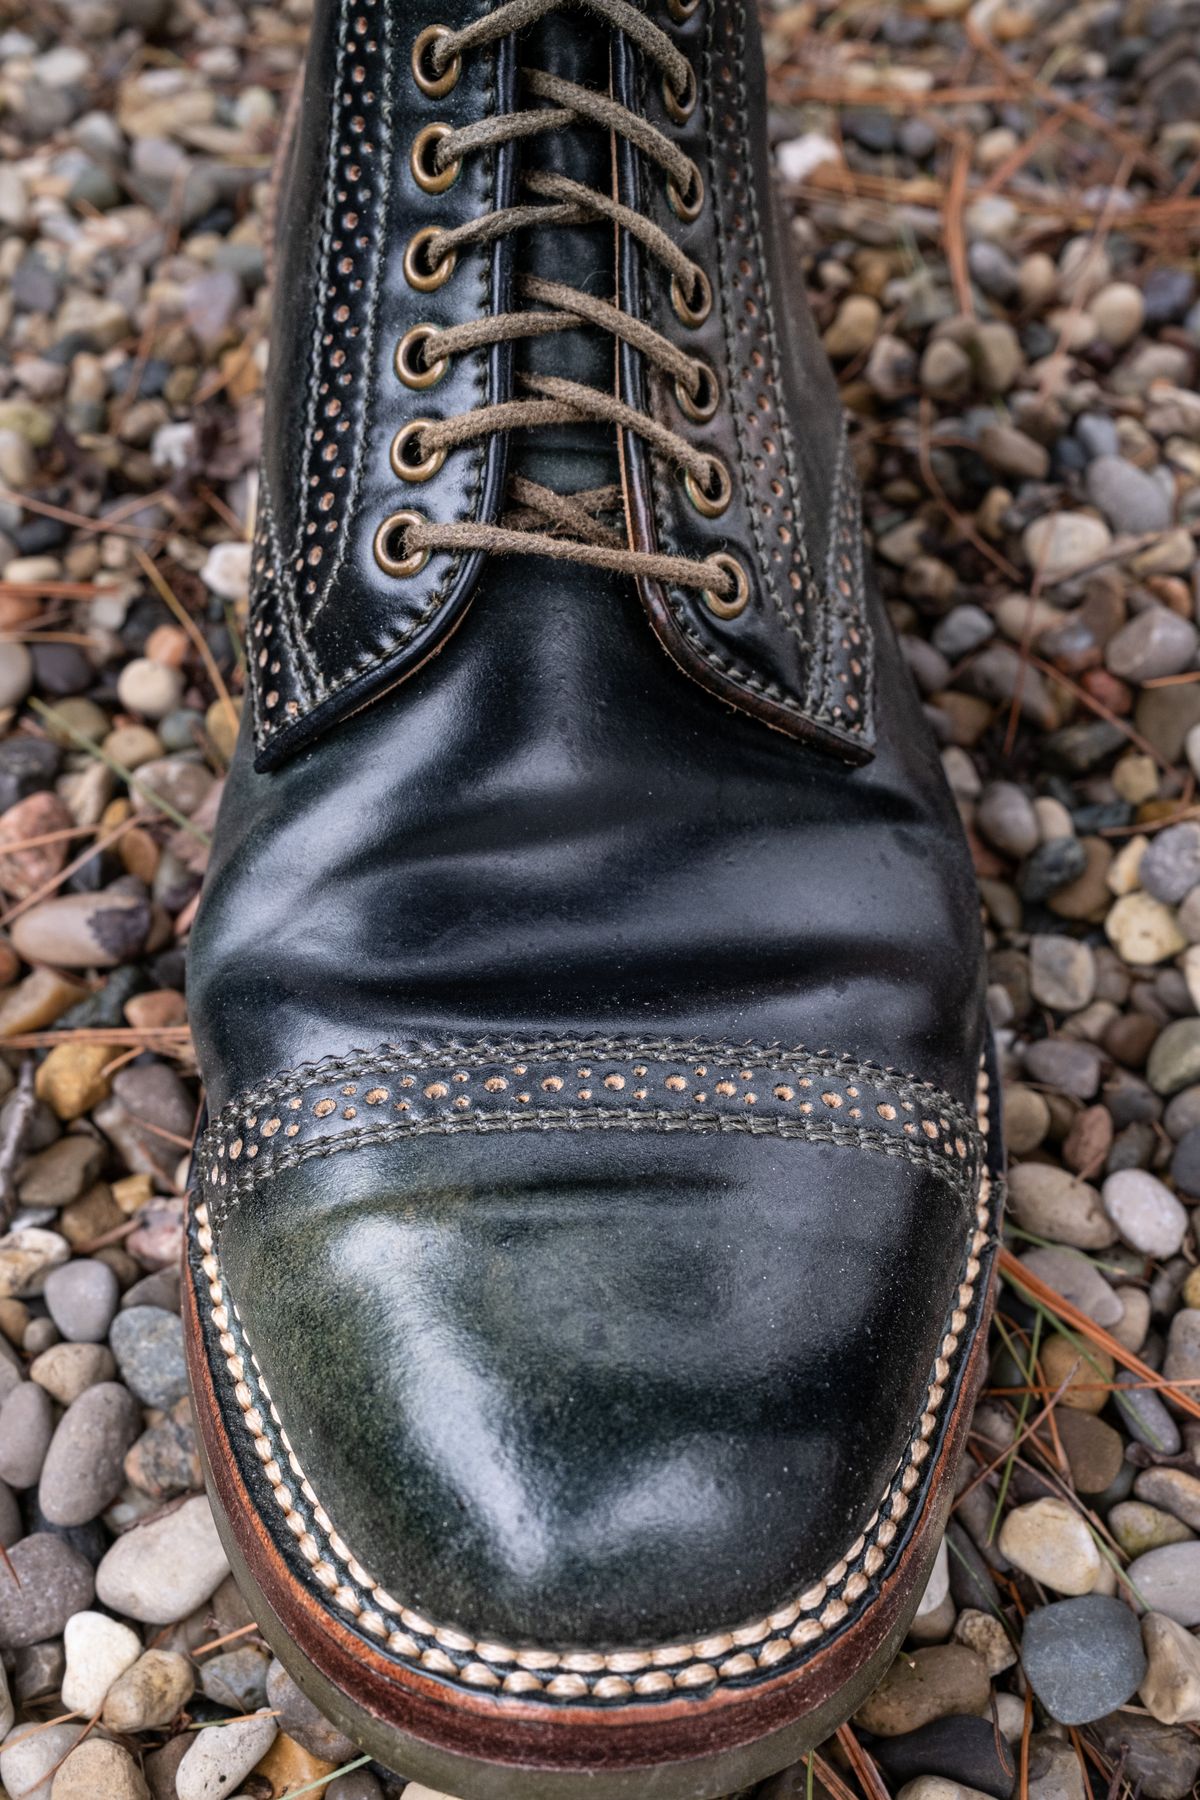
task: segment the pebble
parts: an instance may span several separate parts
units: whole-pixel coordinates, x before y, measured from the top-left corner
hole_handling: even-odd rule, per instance
[[[33,1382],[25,1381],[14,1387],[0,1408],[0,1477],[12,1488],[24,1490],[37,1484],[53,1432],[53,1410],[49,1396],[43,1388]]]
[[[1200,1309],[1185,1308],[1174,1315],[1169,1328],[1166,1353],[1163,1364],[1163,1373],[1169,1381],[1197,1382],[1200,1378]]]
[[[1035,521],[1025,529],[1022,547],[1026,561],[1035,572],[1040,572],[1045,585],[1054,585],[1102,559],[1110,549],[1112,541],[1110,530],[1104,522],[1087,513],[1065,511],[1049,514]]]
[[[1016,860],[1024,859],[1036,849],[1040,836],[1037,816],[1030,800],[1023,789],[1012,782],[993,782],[982,791],[976,811],[976,823],[983,834],[995,848]]]
[[[1177,1455],[1182,1448],[1182,1440],[1177,1426],[1158,1394],[1151,1389],[1140,1385],[1140,1377],[1122,1370],[1116,1377],[1117,1386],[1122,1390],[1116,1401],[1124,1426],[1135,1440],[1165,1456]]]
[[[96,1344],[102,1342],[117,1311],[120,1291],[116,1275],[108,1264],[92,1259],[76,1259],[50,1272],[46,1280],[44,1292],[48,1310],[63,1338],[70,1342]]]
[[[1120,1476],[1124,1465],[1125,1445],[1119,1433],[1098,1417],[1068,1408],[1061,1408],[1057,1416],[1058,1436],[1068,1460],[1072,1480],[1077,1491],[1088,1495],[1105,1493]]]
[[[22,1165],[18,1179],[18,1193],[23,1205],[31,1208],[48,1207],[60,1208],[79,1198],[98,1176],[104,1163],[104,1146],[94,1138],[82,1132],[65,1136],[29,1158]]]
[[[1142,1619],[1142,1634],[1147,1663],[1146,1674],[1139,1688],[1139,1699],[1154,1719],[1163,1724],[1200,1723],[1200,1641],[1174,1620],[1162,1614],[1151,1612]]]
[[[6,1793],[18,1800],[51,1800],[53,1774],[71,1751],[80,1743],[85,1727],[84,1723],[38,1724],[20,1724],[8,1737],[0,1749],[0,1780]],[[101,1796],[93,1793],[92,1800],[101,1800]]]
[[[1108,1328],[1121,1318],[1123,1310],[1121,1301],[1090,1259],[1075,1250],[1051,1246],[1022,1253],[1019,1259],[1021,1265],[1083,1311],[1098,1324]]]
[[[125,664],[118,679],[117,692],[121,704],[126,710],[152,720],[160,720],[180,705],[184,690],[183,678],[178,669],[140,656]]]
[[[176,1776],[177,1800],[221,1800],[249,1775],[271,1747],[277,1735],[276,1721],[269,1717],[259,1717],[201,1730],[179,1764]]]
[[[1158,1547],[1136,1558],[1127,1571],[1130,1582],[1149,1611],[1161,1612],[1185,1627],[1200,1626],[1200,1541],[1191,1540]]]
[[[1033,996],[1041,1004],[1055,1011],[1076,1012],[1089,1005],[1095,993],[1096,971],[1094,954],[1086,943],[1062,935],[1037,935],[1030,939],[1030,980]]]
[[[1171,524],[1173,509],[1170,498],[1163,485],[1135,464],[1120,456],[1099,456],[1088,465],[1086,484],[1089,499],[1105,517],[1115,532],[1136,536],[1164,531]]]
[[[1172,905],[1179,904],[1200,882],[1200,824],[1187,821],[1161,831],[1151,842],[1139,865],[1139,875],[1142,886],[1157,899]]]
[[[1191,1792],[1200,1771],[1200,1741],[1186,1728],[1164,1726],[1154,1721],[1121,1712],[1096,1723],[1094,1733],[1101,1752],[1111,1759],[1123,1758],[1123,1774],[1134,1789],[1149,1800],[1184,1800]]]
[[[966,1714],[937,1720],[902,1736],[881,1739],[872,1745],[871,1754],[892,1781],[913,1785],[923,1777],[951,1782],[967,1792],[979,1792],[992,1796],[994,1800],[1009,1800],[1014,1785],[1015,1763],[1007,1744],[997,1742],[992,1720]]]
[[[1110,672],[1121,679],[1136,684],[1180,673],[1193,665],[1200,634],[1193,624],[1164,607],[1152,606],[1136,616],[1110,639],[1105,651],[1105,663]],[[1105,466],[1108,458],[1092,464],[1090,472]],[[1153,493],[1160,494],[1156,484],[1150,483]]]
[[[1115,349],[1123,349],[1137,337],[1145,320],[1146,306],[1142,291],[1129,282],[1113,282],[1101,289],[1089,302],[1088,311],[1100,338]]]
[[[41,1474],[38,1501],[47,1520],[58,1526],[81,1526],[98,1517],[122,1490],[124,1455],[141,1430],[141,1417],[136,1403],[125,1387],[115,1382],[103,1382],[87,1388],[65,1412],[54,1433]]]
[[[1112,1506],[1108,1516],[1108,1524],[1119,1545],[1128,1556],[1135,1558],[1165,1545],[1187,1541],[1193,1536],[1187,1527],[1167,1513],[1142,1501],[1126,1500]]]
[[[1000,1550],[1016,1567],[1058,1593],[1075,1596],[1088,1595],[1097,1583],[1102,1559],[1089,1529],[1074,1507],[1062,1500],[1050,1497],[1015,1507],[1006,1517],[998,1539]]]
[[[36,1296],[41,1293],[46,1274],[69,1259],[70,1246],[60,1234],[37,1227],[25,1227],[0,1236],[0,1298]]]
[[[106,1728],[119,1734],[168,1726],[186,1705],[194,1690],[195,1683],[192,1665],[188,1657],[178,1652],[150,1647],[108,1688],[101,1719]]]
[[[51,1800],[110,1800],[150,1800],[150,1792],[138,1767],[126,1748],[92,1736],[72,1750],[55,1776],[51,1792]]]
[[[1200,1081],[1200,1018],[1172,1020],[1155,1041],[1147,1063],[1147,1079],[1156,1092],[1163,1095],[1171,1095]]]
[[[1150,966],[1177,955],[1186,948],[1187,940],[1179,929],[1173,910],[1148,893],[1134,892],[1119,897],[1105,919],[1105,929],[1111,943],[1125,962],[1135,966]]]
[[[938,1645],[899,1655],[880,1684],[855,1715],[855,1722],[864,1729],[884,1737],[896,1737],[951,1714],[980,1712],[988,1706],[989,1680],[985,1663],[975,1652],[961,1645]]]
[[[1114,1367],[1111,1357],[1097,1346],[1076,1343],[1066,1336],[1054,1333],[1044,1339],[1040,1355],[1042,1370],[1047,1384],[1059,1394],[1059,1405],[1092,1413],[1099,1413],[1107,1403],[1109,1386],[1113,1381]]]
[[[187,1374],[184,1356],[182,1323],[176,1314],[155,1306],[136,1306],[120,1312],[112,1324],[110,1343],[124,1382],[143,1404],[161,1409],[168,1409],[187,1393]]]
[[[1188,1215],[1171,1191],[1151,1173],[1138,1169],[1125,1169],[1116,1172],[1107,1178],[1102,1189],[1102,1203],[1125,1242],[1142,1254],[1166,1258],[1178,1254],[1188,1227]]]
[[[92,1568],[85,1558],[62,1538],[45,1533],[36,1533],[22,1539],[7,1550],[11,1571],[0,1583],[0,1649],[17,1649],[61,1635],[70,1616],[90,1606],[94,1590]]]
[[[62,1688],[63,1706],[89,1717],[98,1712],[113,1683],[138,1660],[142,1650],[141,1639],[130,1627],[101,1613],[85,1609],[67,1621],[64,1636],[66,1665]]]
[[[1146,1660],[1136,1616],[1123,1601],[1100,1595],[1090,1595],[1037,1608],[1026,1617],[1022,1641],[1022,1660],[1026,1675],[1045,1711],[1060,1724],[1079,1725],[1098,1719],[1126,1703],[1136,1692],[1146,1672]]]
[[[278,1712],[280,1728],[310,1753],[336,1766],[353,1759],[357,1752],[355,1744],[324,1717],[293,1680],[281,1663],[276,1659],[271,1662],[267,1677],[266,1704]]]
[[[1135,1481],[1134,1490],[1139,1499],[1163,1508],[1194,1530],[1200,1530],[1200,1479],[1183,1469],[1158,1467],[1144,1470]]]
[[[1098,1189],[1054,1164],[1023,1163],[1010,1170],[1008,1201],[1012,1215],[1021,1226],[1036,1236],[1053,1239],[1056,1243],[1087,1251],[1102,1250],[1116,1242],[1117,1230],[1103,1207]]]
[[[186,1617],[210,1597],[229,1570],[207,1500],[198,1495],[163,1517],[134,1527],[112,1545],[96,1570],[96,1592],[102,1602],[116,1612],[145,1623],[170,1624]]]
[[[13,946],[29,962],[50,962],[60,967],[85,969],[114,967],[137,956],[144,945],[151,922],[149,903],[138,895],[122,890],[110,890],[95,894],[71,894],[43,901],[15,919],[11,929]]]

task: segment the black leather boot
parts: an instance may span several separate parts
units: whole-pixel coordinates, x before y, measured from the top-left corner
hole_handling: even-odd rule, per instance
[[[960,825],[917,699],[863,565],[858,498],[838,403],[769,192],[758,26],[742,0],[445,0],[429,18],[394,0],[319,0],[302,107],[283,175],[274,337],[250,629],[251,695],[193,947],[190,993],[211,1118],[196,1150],[189,1355],[213,1494],[234,1569],[277,1652],[317,1703],[387,1764],[468,1800],[680,1800],[726,1794],[794,1760],[854,1708],[901,1641],[938,1541],[982,1355],[999,1150],[988,1109],[978,912]]]

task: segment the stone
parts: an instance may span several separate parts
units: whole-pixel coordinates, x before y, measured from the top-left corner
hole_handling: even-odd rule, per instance
[[[1177,1455],[1182,1448],[1182,1440],[1177,1426],[1158,1394],[1152,1389],[1141,1385],[1141,1378],[1127,1371],[1121,1371],[1115,1376],[1118,1391],[1114,1396],[1122,1421],[1132,1437],[1163,1456]],[[1141,1343],[1131,1347],[1136,1351],[1141,1348]],[[1147,1315],[1150,1308],[1146,1300]]]
[[[1143,1641],[1147,1662],[1146,1674],[1139,1688],[1139,1698],[1153,1718],[1164,1725],[1200,1722],[1200,1641],[1174,1620],[1162,1614],[1150,1612],[1142,1620]]]
[[[1195,1382],[1200,1379],[1200,1309],[1184,1308],[1174,1315],[1169,1330],[1163,1372],[1168,1381],[1184,1381]]]
[[[45,900],[18,917],[12,925],[12,943],[22,957],[31,962],[48,962],[63,968],[110,968],[135,958],[144,946],[151,922],[150,904],[139,895],[119,889],[92,894],[72,894]]]
[[[168,1726],[185,1707],[194,1690],[195,1682],[192,1664],[187,1656],[175,1651],[150,1647],[109,1688],[103,1705],[102,1722],[112,1732],[123,1734]]]
[[[85,1558],[62,1538],[45,1533],[36,1533],[17,1542],[8,1551],[9,1568],[0,1563],[0,1649],[17,1649],[61,1635],[69,1617],[90,1605],[94,1590],[92,1567]]]
[[[38,1501],[47,1520],[57,1526],[78,1526],[97,1518],[122,1490],[124,1455],[141,1428],[141,1417],[135,1400],[119,1382],[104,1382],[87,1388],[64,1414],[53,1436],[41,1475]]]
[[[150,1800],[149,1790],[137,1765],[127,1750],[112,1742],[92,1737],[78,1745],[67,1757],[53,1780],[51,1800],[110,1800]]]
[[[0,1236],[0,1298],[36,1296],[41,1293],[46,1275],[53,1268],[67,1261],[70,1254],[70,1246],[60,1234],[36,1227],[25,1227]]]
[[[1098,1414],[1107,1402],[1114,1375],[1114,1364],[1108,1354],[1094,1345],[1074,1342],[1063,1334],[1053,1333],[1043,1341],[1039,1359],[1044,1377],[1051,1389],[1059,1393],[1058,1405]]]
[[[1070,1467],[1072,1481],[1077,1491],[1086,1495],[1104,1494],[1119,1476],[1124,1462],[1124,1443],[1119,1433],[1101,1419],[1078,1410],[1064,1408],[1057,1411],[1056,1428]]]
[[[823,341],[827,353],[833,360],[845,360],[859,356],[871,348],[880,328],[882,315],[879,303],[868,295],[850,294],[843,300],[831,325],[825,333]]]
[[[12,1489],[23,1490],[35,1485],[39,1478],[53,1432],[53,1409],[46,1391],[35,1383],[25,1381],[14,1387],[0,1408],[0,1476]]]
[[[124,1467],[127,1480],[142,1492],[160,1500],[182,1492],[196,1491],[203,1486],[203,1473],[189,1400],[185,1397],[156,1424],[148,1428],[126,1454]]]
[[[1101,289],[1088,303],[1088,311],[1100,339],[1115,349],[1123,349],[1137,337],[1145,320],[1146,306],[1142,291],[1129,282],[1112,282]]]
[[[125,663],[118,679],[117,693],[122,706],[128,711],[153,720],[160,720],[179,706],[184,692],[183,677],[178,669],[142,656]]]
[[[159,1307],[140,1306],[121,1311],[112,1323],[110,1343],[125,1383],[144,1405],[167,1410],[187,1393],[187,1373],[184,1359],[182,1323],[177,1315]]]
[[[384,1800],[383,1793],[375,1777],[367,1769],[360,1769],[342,1776],[331,1782],[325,1792],[325,1800]]]
[[[1135,1480],[1134,1491],[1139,1499],[1163,1509],[1194,1530],[1200,1530],[1200,1479],[1183,1469],[1158,1467],[1144,1470]]]
[[[1103,1250],[1117,1241],[1117,1230],[1103,1207],[1098,1189],[1056,1165],[1025,1162],[1010,1169],[1008,1200],[1010,1211],[1018,1223],[1035,1236],[1049,1238],[1060,1244],[1083,1250]]]
[[[1137,1618],[1123,1601],[1100,1595],[1090,1595],[1037,1608],[1026,1617],[1022,1641],[1022,1662],[1027,1677],[1044,1709],[1061,1725],[1086,1724],[1125,1704],[1136,1692],[1147,1670]]]
[[[1086,481],[1088,498],[1118,534],[1137,536],[1164,531],[1171,524],[1173,508],[1168,492],[1154,477],[1121,456],[1099,456],[1088,465]],[[1178,620],[1178,615],[1171,614],[1164,608],[1149,608],[1141,618],[1160,611]],[[1172,673],[1177,671],[1165,669],[1160,673]],[[1110,663],[1114,673],[1121,673]],[[1193,628],[1193,639],[1198,638]]]
[[[1200,1741],[1187,1728],[1166,1726],[1122,1711],[1095,1723],[1094,1734],[1102,1751],[1114,1764],[1120,1760],[1125,1778],[1136,1792],[1150,1800],[1184,1800],[1191,1792],[1200,1771]]]
[[[1139,865],[1139,874],[1142,886],[1156,898],[1168,904],[1175,905],[1182,901],[1200,881],[1200,825],[1189,820],[1160,832],[1152,839]]]
[[[1186,948],[1187,942],[1171,909],[1148,893],[1137,891],[1122,896],[1115,901],[1105,921],[1105,931],[1112,945],[1126,962],[1134,966],[1150,966],[1177,955]]]
[[[66,862],[69,839],[64,835],[73,824],[72,816],[56,794],[40,792],[26,797],[0,815],[0,885],[13,899],[24,900],[51,886]]]
[[[854,1715],[857,1725],[882,1737],[896,1737],[951,1714],[982,1712],[988,1705],[990,1688],[986,1665],[974,1651],[957,1644],[928,1647],[898,1656],[875,1691]]]
[[[18,1195],[23,1205],[32,1208],[49,1207],[60,1208],[78,1199],[93,1183],[100,1174],[104,1161],[104,1146],[95,1138],[81,1132],[66,1135],[22,1163],[18,1179]]]
[[[1025,1069],[1032,1079],[1052,1090],[1082,1100],[1091,1100],[1099,1089],[1103,1057],[1097,1046],[1063,1036],[1039,1040],[1027,1045],[1024,1055]]]
[[[196,1496],[164,1516],[133,1527],[113,1544],[96,1570],[96,1592],[103,1603],[124,1616],[148,1623],[170,1624],[186,1617],[209,1598],[229,1570],[206,1497]]]
[[[987,1613],[970,1608],[962,1610],[955,1623],[952,1639],[975,1651],[983,1660],[993,1678],[1014,1665],[1017,1660],[1017,1651],[1002,1621]]]
[[[1076,1012],[1089,1005],[1095,992],[1096,972],[1094,953],[1086,943],[1061,935],[1038,935],[1031,938],[1029,946],[1031,987],[1034,997],[1040,1004],[1057,1011]]]
[[[81,1117],[105,1099],[109,1092],[108,1066],[115,1060],[111,1045],[84,1039],[74,1039],[54,1045],[38,1069],[35,1084],[38,1097],[51,1107],[58,1117],[65,1122]]]
[[[1089,1594],[1100,1576],[1101,1558],[1091,1533],[1077,1511],[1065,1501],[1049,1497],[1013,1508],[1004,1521],[998,1540],[1000,1550],[1017,1568],[1058,1593],[1075,1596]]]
[[[1129,1557],[1135,1558],[1165,1545],[1189,1541],[1193,1535],[1185,1525],[1171,1515],[1143,1501],[1124,1500],[1111,1507],[1108,1516],[1108,1525],[1121,1548]]]
[[[118,1307],[120,1291],[116,1276],[107,1264],[93,1259],[76,1259],[54,1270],[47,1277],[44,1290],[47,1307],[59,1331],[68,1342],[98,1344],[104,1340]]]
[[[0,994],[0,1038],[48,1028],[65,1011],[81,999],[87,990],[50,968],[36,968],[15,986]]]
[[[66,1666],[62,1689],[63,1706],[89,1717],[98,1712],[113,1683],[138,1660],[142,1650],[141,1639],[130,1627],[95,1611],[84,1610],[67,1621],[64,1636]]]
[[[1192,666],[1200,636],[1194,624],[1162,606],[1152,606],[1136,616],[1110,639],[1105,649],[1105,664],[1109,671],[1120,679],[1137,684],[1182,672]],[[1149,487],[1162,505],[1160,489],[1151,481]],[[1102,467],[1109,459],[1091,465],[1092,470]]]
[[[254,1780],[270,1782],[272,1795],[281,1797],[310,1788],[334,1773],[337,1765],[314,1755],[293,1738],[281,1730],[266,1755],[257,1766]],[[357,1760],[360,1753],[356,1750],[353,1760]]]
[[[42,1387],[63,1407],[69,1407],[84,1391],[100,1382],[111,1381],[116,1373],[115,1360],[105,1345],[58,1343],[40,1354],[31,1365],[29,1371],[30,1379]]]
[[[258,1717],[201,1730],[179,1764],[176,1776],[177,1800],[218,1800],[234,1791],[242,1780],[249,1775],[270,1749],[277,1735],[277,1725],[273,1718]]]
[[[1065,511],[1046,515],[1030,524],[1025,531],[1022,543],[1026,560],[1035,574],[1040,573],[1044,584],[1052,585],[1069,577],[1103,558],[1111,546],[1111,534],[1105,522],[1087,513]]]
[[[923,1777],[949,1782],[961,1793],[978,1792],[992,1796],[992,1800],[1008,1800],[1014,1788],[1015,1760],[1006,1743],[998,1743],[991,1719],[966,1714],[936,1720],[915,1731],[896,1737],[880,1739],[870,1747],[872,1756],[892,1781],[909,1784],[900,1791],[907,1793]]]
[[[1200,1625],[1200,1541],[1193,1540],[1159,1546],[1136,1558],[1127,1571],[1129,1581],[1149,1611],[1161,1612],[1181,1625],[1189,1628]]]
[[[1165,1258],[1175,1255],[1181,1248],[1188,1224],[1188,1214],[1167,1187],[1147,1170],[1123,1169],[1109,1176],[1102,1187],[1102,1202],[1125,1242],[1143,1254]]]
[[[1098,1324],[1108,1328],[1122,1317],[1122,1303],[1091,1260],[1075,1250],[1053,1246],[1024,1252],[1019,1259],[1021,1266],[1082,1310]]]
[[[238,1646],[206,1658],[200,1668],[200,1686],[207,1697],[238,1714],[254,1712],[267,1706],[267,1681],[270,1659],[265,1652],[252,1646]]]
[[[83,1738],[86,1723],[63,1723],[59,1724],[21,1724],[11,1733],[0,1748],[0,1780],[6,1793],[18,1800],[51,1800],[53,1774],[58,1767]],[[100,1795],[93,1794],[90,1800],[100,1800]]]
[[[280,1662],[276,1659],[270,1663],[266,1692],[267,1704],[279,1713],[279,1727],[311,1754],[325,1760],[334,1767],[351,1760],[358,1754],[356,1744],[329,1722],[297,1685]]]
[[[1173,1021],[1165,1027],[1155,1042],[1147,1062],[1147,1079],[1156,1092],[1163,1095],[1172,1095],[1200,1080],[1200,1018],[1184,1018]]]
[[[1049,1105],[1041,1094],[1021,1083],[1009,1083],[1004,1090],[1004,1132],[1006,1144],[1011,1155],[1026,1155],[1040,1146],[1048,1133],[1051,1121]]]

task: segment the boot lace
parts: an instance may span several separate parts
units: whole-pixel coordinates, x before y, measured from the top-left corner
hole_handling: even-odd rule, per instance
[[[617,484],[565,495],[522,476],[512,476],[500,522],[433,522],[415,510],[398,511],[380,527],[375,552],[384,569],[399,576],[415,573],[434,551],[540,555],[698,590],[722,612],[744,602],[746,578],[733,558],[720,553],[703,560],[633,550]],[[732,496],[725,463],[614,393],[558,376],[520,373],[513,397],[441,419],[418,418],[401,429],[391,447],[392,468],[407,483],[421,483],[436,474],[451,451],[495,433],[586,422],[634,432],[681,471],[690,497],[702,515],[717,517]],[[716,412],[720,392],[712,368],[609,300],[528,274],[515,283],[521,309],[442,328],[419,324],[404,336],[395,358],[398,375],[413,389],[432,387],[455,355],[588,326],[632,346],[673,381],[678,405],[692,421],[704,422]],[[465,159],[513,141],[587,124],[626,139],[664,172],[671,204],[682,219],[694,220],[704,203],[702,172],[665,133],[611,97],[536,68],[521,69],[525,102],[519,110],[460,127],[432,123],[417,134],[411,153],[412,170],[421,188],[435,194],[451,186]],[[524,173],[522,201],[448,229],[429,227],[416,232],[404,259],[408,280],[418,291],[431,291],[450,277],[460,252],[520,230],[597,223],[626,230],[669,275],[673,308],[685,326],[701,323],[713,304],[709,279],[660,226],[603,192],[556,173],[532,170]],[[581,6],[630,38],[661,73],[668,112],[683,121],[697,101],[693,68],[667,34],[627,0],[506,0],[457,32],[438,24],[420,32],[413,49],[413,72],[422,91],[435,98],[455,85],[463,57],[571,5]]]

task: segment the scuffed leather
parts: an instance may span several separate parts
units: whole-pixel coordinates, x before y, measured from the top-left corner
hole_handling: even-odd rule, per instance
[[[723,1627],[786,1598],[863,1527],[911,1434],[975,1221],[972,1183],[863,1147],[733,1131],[574,1130],[562,1122],[544,1131],[416,1133],[289,1163],[282,1124],[261,1170],[217,1221],[222,1275],[302,1464],[355,1558],[438,1621],[542,1644],[636,1644]],[[980,930],[970,860],[919,702],[874,591],[863,599],[873,640],[876,756],[861,767],[777,731],[682,676],[647,624],[633,582],[547,561],[485,559],[470,608],[434,658],[267,769],[256,767],[250,718],[233,761],[192,946],[189,986],[196,1045],[213,1115],[285,1072],[397,1043],[431,1048],[519,1039],[673,1039],[824,1050],[931,1081],[972,1115],[983,1034]],[[511,448],[516,468],[568,490],[617,479],[613,444],[582,426]],[[534,238],[524,265],[612,290],[604,233]],[[607,44],[586,22],[557,20],[538,40],[537,60],[594,83]],[[536,344],[537,366],[601,380],[612,348],[585,332]],[[348,564],[339,617],[348,641],[381,602],[368,571]],[[602,179],[607,146],[563,132],[554,147],[567,174]],[[804,392],[829,393],[807,331],[794,378]],[[816,405],[792,415],[797,442],[827,418]],[[282,469],[292,448],[272,438],[268,456]],[[273,394],[289,376],[273,358]]]

